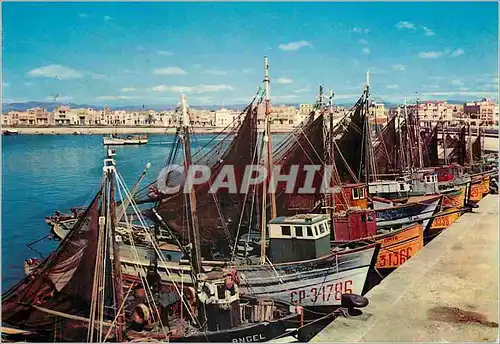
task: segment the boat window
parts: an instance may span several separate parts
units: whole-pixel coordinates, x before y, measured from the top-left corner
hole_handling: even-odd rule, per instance
[[[400,183],[400,191],[404,191],[405,187],[404,189],[404,184],[402,183]]]
[[[352,191],[352,198],[355,199],[359,199],[359,192],[357,188],[353,188]]]
[[[287,236],[291,236],[291,231],[290,226],[281,226],[282,234],[282,235]]]
[[[317,236],[318,235],[318,231],[317,226],[315,226],[313,227],[314,233],[314,235]]]
[[[312,237],[313,237],[313,233],[311,227],[309,226],[305,228],[307,228],[307,236]]]
[[[360,197],[358,198],[363,199],[365,198],[364,190],[364,187],[362,187],[359,189]]]
[[[302,226],[296,226],[295,228],[295,232],[297,237],[303,237],[303,231]]]
[[[319,230],[322,235],[325,231],[325,229],[324,224],[320,224],[319,226]]]

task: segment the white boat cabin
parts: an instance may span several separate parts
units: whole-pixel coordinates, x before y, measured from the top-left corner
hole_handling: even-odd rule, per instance
[[[272,263],[279,263],[290,262],[313,259],[323,257],[330,253],[330,235],[329,216],[325,214],[299,214],[294,216],[284,217],[278,217],[270,221],[268,226],[269,232],[269,248],[268,255]]]
[[[435,194],[439,192],[439,188],[438,177],[437,173],[431,169],[426,170],[421,170],[413,174],[411,180],[411,190],[412,195],[416,195]]]
[[[411,186],[409,182],[404,179],[399,180],[387,180],[371,182],[368,185],[369,194],[389,198],[394,198],[407,197],[411,190]]]

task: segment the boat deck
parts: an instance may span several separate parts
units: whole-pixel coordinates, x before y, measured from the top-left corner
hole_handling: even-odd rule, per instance
[[[349,318],[338,318],[312,339],[312,342],[464,342],[498,341],[498,299],[499,277],[498,264],[499,252],[498,209],[499,195],[489,195],[480,202],[480,207],[473,212],[465,214],[401,267],[386,278],[366,295],[370,303],[363,311],[363,315]]]

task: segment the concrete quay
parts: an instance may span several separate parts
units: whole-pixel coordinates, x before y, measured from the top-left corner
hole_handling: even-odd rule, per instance
[[[428,244],[425,248],[386,278],[366,295],[370,302],[360,316],[347,318],[339,317],[310,341],[313,342],[498,342],[499,286],[499,223],[498,219],[499,195],[489,195],[480,202],[480,206],[471,213],[465,214]]]

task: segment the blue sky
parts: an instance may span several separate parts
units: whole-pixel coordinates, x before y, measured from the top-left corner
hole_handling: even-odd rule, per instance
[[[244,103],[250,101],[263,78],[263,55],[269,56],[271,83],[271,100],[275,103],[314,103],[319,83],[334,90],[336,103],[353,101],[360,93],[365,80],[365,71],[369,69],[373,100],[400,102],[406,93],[411,101],[417,91],[422,99],[477,99],[483,96],[497,98],[498,88],[498,6],[496,2],[484,3],[242,3],[24,3],[4,2],[2,8],[3,102],[52,99],[51,94],[59,94],[58,100],[100,105],[153,104],[177,104],[180,92],[186,93],[189,103],[198,105]]]

